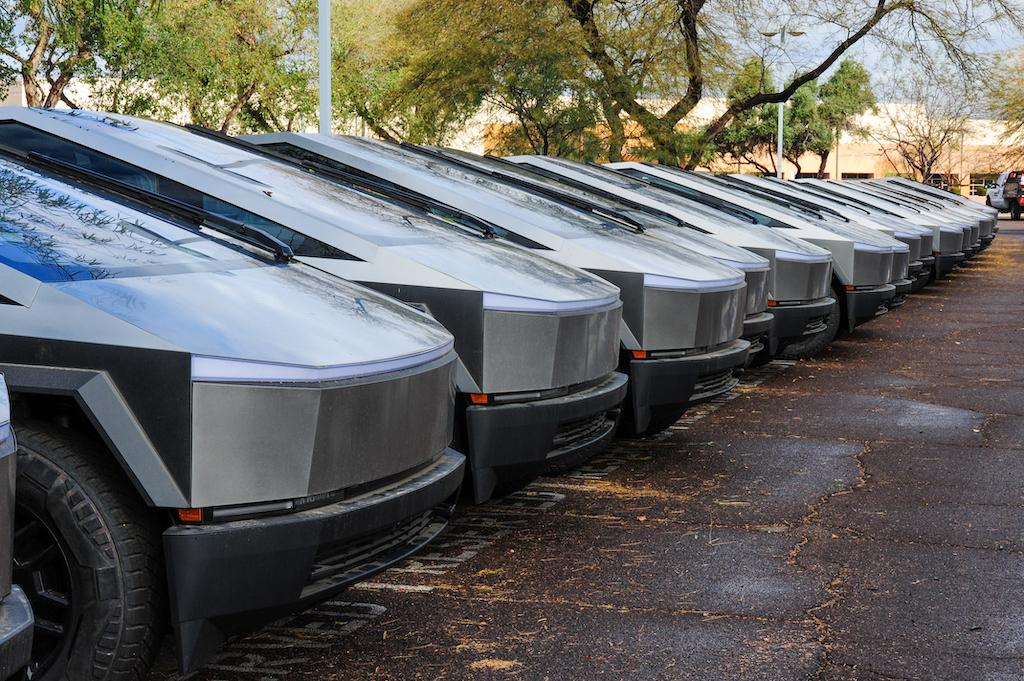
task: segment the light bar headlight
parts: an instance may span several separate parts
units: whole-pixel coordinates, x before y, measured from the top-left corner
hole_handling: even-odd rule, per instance
[[[425,352],[384,360],[352,364],[316,367],[194,355],[191,360],[191,376],[193,381],[236,382],[306,382],[339,380],[369,376],[420,366],[442,357],[452,351],[454,340],[444,345]]]

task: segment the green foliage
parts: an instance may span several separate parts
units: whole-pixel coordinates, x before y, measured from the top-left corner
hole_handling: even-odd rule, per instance
[[[189,122],[224,131],[259,132],[290,129],[303,126],[315,117],[316,97],[314,85],[315,64],[310,55],[316,27],[316,0],[166,0],[147,24],[145,39],[133,43],[119,55],[117,78],[96,83],[100,105],[107,110]]]
[[[870,88],[870,74],[856,62],[846,60],[829,80],[819,88],[815,80],[811,80],[798,87],[785,107],[783,114],[783,156],[803,172],[799,160],[807,153],[817,155],[821,159],[818,173],[823,172],[826,161],[842,130],[852,130],[850,121],[875,103]],[[761,173],[773,173],[776,169],[778,127],[777,104],[764,104],[751,108],[739,110],[729,124],[713,141],[717,155],[753,164]],[[772,74],[761,58],[751,57],[746,60],[728,90],[726,104],[730,106],[775,89]]]
[[[818,95],[821,101],[819,116],[832,130],[864,135],[850,125],[854,117],[872,110],[876,103],[871,87],[871,76],[865,67],[852,59],[845,59],[826,83],[821,86]]]
[[[740,111],[714,140],[714,151],[721,156],[727,156],[754,165],[762,173],[774,173],[774,167],[764,166],[763,159],[773,157],[777,136],[777,109],[775,105],[767,104]],[[741,69],[733,80],[727,92],[727,106],[742,101],[761,93],[774,90],[773,75],[762,59],[753,57],[746,59]]]
[[[53,107],[62,102],[72,106],[77,105],[64,92],[73,77],[108,74],[108,64],[117,62],[122,51],[138,41],[143,34],[144,22],[150,11],[150,2],[141,0],[0,0],[0,94],[5,94],[17,76],[22,78],[29,106]]]

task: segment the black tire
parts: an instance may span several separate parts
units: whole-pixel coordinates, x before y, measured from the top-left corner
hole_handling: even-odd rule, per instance
[[[1021,214],[1019,206],[1011,204],[1009,210],[1010,216],[1012,220],[1020,220]]]
[[[803,340],[788,345],[781,354],[784,359],[809,359],[824,351],[835,338],[838,332],[840,324],[840,311],[838,302],[835,302],[828,316],[826,329]],[[838,296],[833,292],[832,296],[838,301]]]
[[[122,471],[110,462],[110,453],[92,441],[47,423],[32,422],[15,425],[19,445],[14,544],[14,580],[27,594],[36,618],[29,678],[50,680],[134,681],[145,677],[162,638],[167,608],[160,554],[161,536],[152,514],[139,499]]]
[[[986,196],[986,204],[984,205],[991,207],[992,205],[991,200],[989,196]]]

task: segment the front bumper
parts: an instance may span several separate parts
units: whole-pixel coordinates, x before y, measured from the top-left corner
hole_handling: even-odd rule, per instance
[[[0,679],[8,679],[27,666],[30,660],[33,637],[34,617],[28,598],[18,585],[12,585],[10,594],[0,602]]]
[[[851,330],[875,317],[888,311],[887,304],[896,296],[896,286],[892,284],[888,284],[869,289],[848,291],[844,290],[841,294],[845,294],[845,300],[841,300],[842,322],[847,331]]]
[[[779,303],[771,308],[776,321],[772,331],[778,340],[779,350],[784,349],[787,345],[800,340],[807,336],[824,330],[833,306],[836,302],[834,298],[828,297],[808,303],[794,304]]]
[[[432,540],[447,525],[447,516],[437,507],[456,495],[464,475],[465,457],[448,448],[431,465],[400,480],[349,499],[294,513],[206,525],[174,525],[163,533],[172,621],[177,639],[180,671],[188,674],[210,659],[226,636],[259,626],[289,613],[299,611],[404,558]]]
[[[644,432],[652,419],[652,408],[678,408],[680,416],[687,407],[710,399],[731,389],[739,381],[732,376],[733,370],[743,365],[747,358],[750,345],[747,341],[738,339],[706,353],[686,356],[636,358],[632,357],[620,364],[620,370],[625,369],[629,376],[629,387],[625,406],[633,411],[633,421],[637,432]]]
[[[885,303],[889,310],[900,306],[906,301],[907,295],[912,291],[913,281],[910,279],[903,279],[893,282],[895,289],[895,295]]]
[[[750,357],[762,351],[767,345],[772,353],[774,353],[774,347],[772,343],[774,336],[772,332],[774,325],[774,315],[768,311],[755,315],[750,315],[744,319],[741,338],[748,341],[751,345],[749,351]]]
[[[935,254],[934,269],[934,278],[938,279],[951,272],[955,269],[958,263],[963,260],[963,253],[957,251],[956,253],[940,254]]]
[[[557,461],[612,435],[619,407],[627,392],[627,375],[612,371],[602,382],[585,390],[548,399],[470,406],[465,411],[470,470],[476,503],[481,503],[490,497],[500,480],[520,478],[549,466]]]

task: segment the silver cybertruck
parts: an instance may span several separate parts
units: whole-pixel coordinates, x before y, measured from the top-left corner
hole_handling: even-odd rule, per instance
[[[807,218],[831,230],[855,237],[880,235],[889,238],[891,244],[900,244],[894,249],[893,276],[891,282],[896,288],[895,296],[885,303],[890,310],[903,304],[911,291],[917,274],[922,270],[923,264],[917,259],[920,255],[922,235],[903,226],[886,225],[870,220],[848,218],[845,214],[814,201],[776,191],[754,182],[745,182],[732,176],[704,173],[702,177],[712,179],[723,186],[734,188],[747,195],[784,208],[794,214]]]
[[[743,272],[616,221],[602,218],[458,164],[406,147],[371,139],[341,136],[276,134],[249,138],[276,151],[349,172],[358,172],[425,196],[491,223],[501,235],[549,258],[594,273],[618,286],[623,303],[619,370],[630,376],[620,435],[643,436],[659,432],[676,421],[690,405],[728,391],[738,382],[732,371],[745,363],[750,343],[741,339],[747,290]]]
[[[958,204],[954,205],[904,188],[898,185],[890,183],[865,181],[858,186],[867,191],[890,197],[907,206],[940,216],[954,222],[961,222],[970,227],[971,231],[970,245],[966,252],[967,259],[971,259],[986,246],[990,243],[993,236],[994,220],[990,218],[979,216],[977,212],[968,209]]]
[[[768,259],[771,268],[767,278],[767,303],[772,319],[763,359],[770,359],[791,344],[825,332],[835,300],[830,297],[831,275],[831,254],[825,249],[770,229],[752,221],[746,222],[602,166],[553,157],[514,157],[507,159],[480,156],[444,149],[445,154],[489,166],[502,175],[514,173],[522,180],[544,187],[555,186],[555,192],[568,193],[599,204],[601,210],[638,221],[655,234],[669,238],[681,230],[709,236],[735,247],[743,248]],[[745,322],[744,338],[755,342]],[[748,302],[748,320],[754,312]],[[751,275],[747,272],[748,290],[751,286]]]
[[[29,112],[0,112],[0,139],[141,187],[262,229],[291,246],[298,259],[331,274],[360,283],[425,310],[455,335],[458,399],[453,447],[468,457],[466,496],[478,503],[522,487],[546,468],[570,467],[590,456],[611,437],[626,389],[627,377],[616,371],[621,304],[616,287],[594,276],[553,262],[478,229],[440,219],[417,208],[390,202],[371,192],[343,186],[204,130],[146,120],[83,113]]]
[[[646,164],[616,163],[607,165],[629,175],[646,179],[656,185],[689,197],[730,214],[745,216],[774,229],[782,230],[791,236],[803,239],[829,250],[833,257],[832,295],[839,303],[834,312],[838,317],[836,324],[829,323],[832,337],[838,329],[849,331],[888,311],[888,302],[895,297],[894,262],[897,248],[908,254],[907,247],[885,236],[862,230],[856,233],[832,226],[826,226],[793,212],[726,187],[702,174]],[[813,337],[808,344],[790,348],[801,356],[812,356],[833,340],[827,333]]]
[[[266,234],[168,203],[153,202],[123,184],[94,189],[56,165],[4,147],[0,151],[0,366],[6,376],[19,440],[14,562],[16,582],[27,594],[37,619],[29,672],[33,678],[144,678],[169,611],[182,672],[193,671],[210,657],[225,637],[303,609],[409,555],[442,531],[463,479],[465,458],[448,447],[454,415],[455,340],[428,316],[377,293],[299,265]]]
[[[856,188],[857,182],[835,182],[812,179],[798,179],[796,184],[813,193],[852,201],[884,216],[895,216],[905,219],[913,224],[931,229],[933,233],[933,254],[935,259],[932,271],[932,279],[938,280],[955,269],[965,258],[964,248],[969,248],[971,232],[969,225],[955,223],[949,220],[931,216],[919,210],[898,203],[886,198],[861,191]]]
[[[980,241],[983,249],[988,247],[994,239],[999,230],[998,225],[998,219],[999,211],[992,207],[973,202],[969,198],[945,191],[927,184],[900,177],[872,179],[872,183],[888,184],[897,185],[910,192],[926,196],[945,204],[956,206],[977,217],[981,230]]]
[[[897,218],[885,220],[863,207],[836,198],[812,194],[799,184],[772,177],[733,174],[718,176],[739,186],[756,188],[764,196],[772,196],[779,200],[816,210],[835,219],[889,234],[909,247],[909,266],[907,276],[912,282],[911,291],[918,291],[929,281],[934,264],[933,245],[934,235],[932,230]]]

